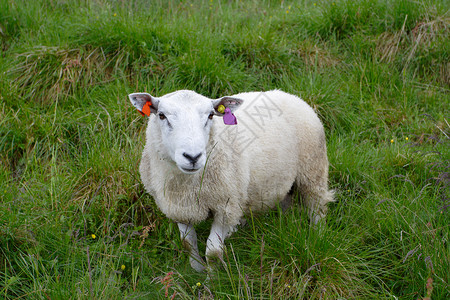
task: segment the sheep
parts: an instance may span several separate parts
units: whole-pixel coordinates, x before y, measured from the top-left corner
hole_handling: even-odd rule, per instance
[[[146,139],[139,170],[145,189],[154,199],[160,210],[169,218],[177,222],[184,248],[190,252],[190,264],[196,271],[204,271],[205,264],[198,250],[194,225],[213,215],[213,221],[206,247],[206,266],[212,261],[222,260],[225,238],[231,234],[246,214],[274,208],[281,200],[288,198],[293,186],[297,188],[307,209],[311,223],[316,224],[327,213],[327,203],[333,201],[333,191],[328,189],[328,162],[324,127],[312,108],[298,97],[278,90],[263,92],[251,92],[211,99],[190,90],[180,90],[160,97],[154,97],[147,93],[131,93],[128,98],[141,114],[149,116]]]

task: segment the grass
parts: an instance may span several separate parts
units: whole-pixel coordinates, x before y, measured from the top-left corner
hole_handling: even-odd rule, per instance
[[[306,1],[49,1],[0,0],[0,296],[6,299],[164,299],[174,297],[178,299],[415,299],[450,299],[449,194],[449,55],[450,7],[446,1]],[[259,216],[248,216],[248,224],[227,240],[226,265],[208,276],[192,271],[175,225],[161,214],[142,186],[137,169],[144,143],[145,120],[130,106],[126,94],[142,90],[158,95],[185,88],[195,90],[212,98],[244,91],[281,89],[301,96],[317,111],[326,128],[330,166],[330,186],[336,190],[336,203],[331,204],[326,227],[312,229],[302,208],[295,206],[284,214],[276,210]],[[203,251],[210,221],[197,226]]]

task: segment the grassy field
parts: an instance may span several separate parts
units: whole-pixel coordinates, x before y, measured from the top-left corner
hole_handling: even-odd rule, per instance
[[[427,1],[397,0],[275,1],[199,0],[185,1],[25,0],[0,0],[0,299],[420,299],[450,299],[450,208],[450,118],[450,2],[443,0]],[[182,247],[176,225],[162,215],[140,182],[138,167],[143,146],[146,122],[130,104],[126,94],[143,90],[158,96],[179,89],[191,89],[212,98],[245,91],[276,89],[299,95],[317,111],[326,128],[330,166],[330,186],[336,190],[336,203],[331,204],[326,227],[317,230],[310,227],[305,212],[297,205],[283,214],[276,210],[260,216],[249,216],[248,224],[227,240],[226,265],[207,275],[194,272]],[[210,221],[198,226],[200,249],[204,251]]]

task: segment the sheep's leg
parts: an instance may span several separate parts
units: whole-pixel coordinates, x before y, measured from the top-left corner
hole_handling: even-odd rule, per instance
[[[327,187],[321,189],[302,186],[301,189],[301,194],[308,211],[308,213],[311,223],[316,224],[326,216],[327,210],[327,204],[334,201],[333,198],[333,192],[329,191]]]
[[[205,268],[203,260],[199,254],[197,242],[197,235],[194,227],[190,224],[187,225],[182,223],[177,223],[180,232],[182,243],[184,248],[190,252],[190,258],[189,256],[190,263],[192,268],[199,272],[203,272]]]
[[[206,252],[206,256],[208,264],[212,263],[216,258],[223,262],[223,257],[224,243],[225,239],[233,232],[234,227],[229,225],[224,225],[220,222],[215,219],[212,225],[210,234],[207,241]]]

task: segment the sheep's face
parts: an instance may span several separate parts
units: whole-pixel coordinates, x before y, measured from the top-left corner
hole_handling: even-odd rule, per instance
[[[198,172],[205,166],[207,158],[207,147],[214,116],[223,116],[217,109],[221,104],[233,111],[242,104],[242,100],[229,97],[225,97],[214,100],[208,98],[191,91],[178,91],[159,98],[153,97],[148,94],[142,93],[135,93],[129,95],[131,101],[136,108],[141,112],[148,115],[151,113],[155,114],[157,124],[161,139],[162,147],[166,153],[182,172],[188,174],[192,174]]]
[[[187,173],[194,173],[199,171],[206,163],[206,147],[208,140],[214,114],[214,109],[211,102],[198,97],[186,97],[186,95],[175,94],[170,96],[162,98],[158,105],[157,120],[161,134],[161,140],[168,154],[182,172]]]

